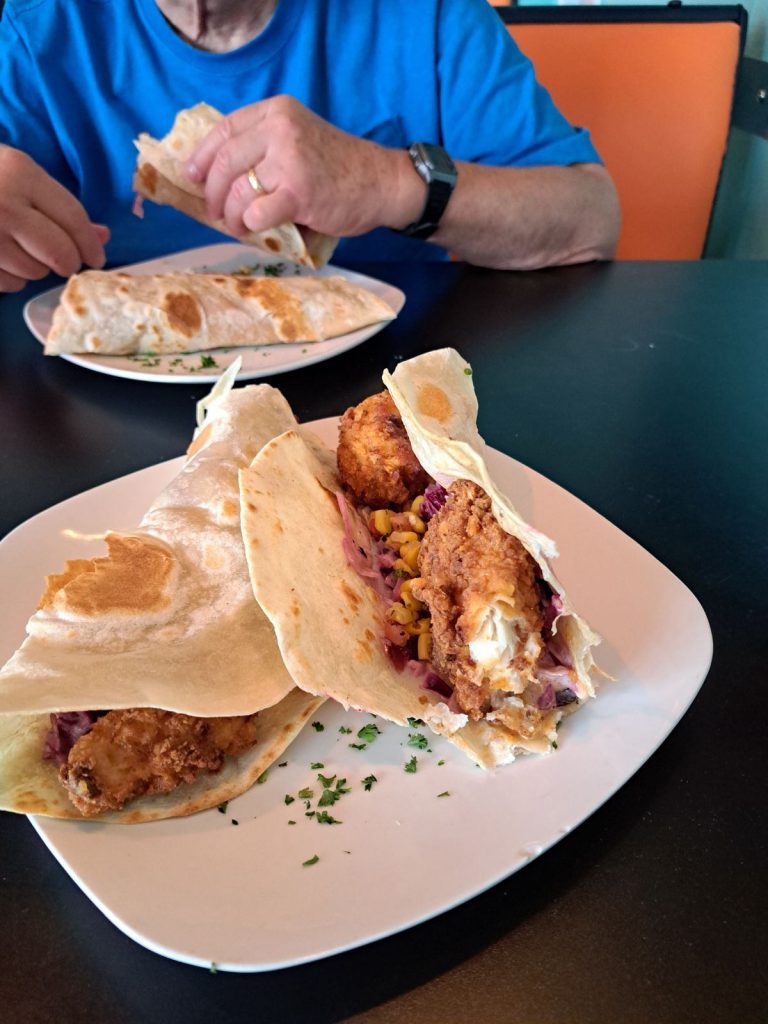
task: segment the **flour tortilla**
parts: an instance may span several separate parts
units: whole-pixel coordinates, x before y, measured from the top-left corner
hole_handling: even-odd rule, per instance
[[[558,715],[553,716],[552,735],[526,742],[491,721],[470,721],[466,716],[452,713],[439,694],[423,689],[410,671],[397,672],[382,647],[381,607],[374,591],[350,568],[343,551],[344,527],[334,493],[340,486],[332,454],[308,443],[297,431],[291,430],[269,442],[240,474],[244,541],[255,595],[274,627],[286,666],[300,688],[406,726],[409,718],[421,718],[434,731],[445,735],[485,769],[511,762],[519,752],[549,752]],[[574,612],[546,561],[556,550],[552,542],[526,525],[489,478],[475,421],[477,406],[467,364],[451,349],[401,363],[393,377],[383,376],[400,411],[416,455],[426,470],[448,485],[452,479],[473,479],[491,495],[495,514],[503,528],[524,543],[563,602],[564,613],[555,624],[567,639],[576,664],[582,699],[595,695],[589,672],[592,665],[590,649],[599,639]],[[279,516],[284,533],[264,544],[263,526]]]
[[[52,712],[153,707],[205,718],[260,713],[258,745],[228,764],[222,772],[160,797],[129,805],[117,818],[134,821],[189,813],[243,791],[292,738],[318,703],[297,692],[280,656],[270,624],[252,597],[240,528],[238,469],[248,465],[263,443],[296,423],[281,393],[265,384],[229,391],[219,385],[205,403],[205,418],[189,450],[187,462],[133,531],[106,534],[108,553],[103,557],[69,560],[60,574],[49,576],[38,608],[27,623],[27,638],[0,672],[0,808],[79,817],[55,779],[56,767],[41,760],[42,742]]]
[[[143,132],[134,142],[139,154],[132,186],[138,194],[158,204],[169,205],[202,223],[261,251],[268,256],[318,270],[328,262],[338,242],[336,238],[288,223],[260,232],[248,232],[234,237],[223,220],[211,220],[206,211],[203,185],[191,182],[184,172],[184,163],[223,115],[208,104],[200,103],[192,108],[178,112],[171,131],[160,141]]]
[[[133,275],[117,271],[86,271],[70,278],[57,306],[45,345],[45,355],[84,352],[105,355],[144,353],[166,354],[277,343],[310,343],[334,337],[396,317],[392,308],[374,293],[339,276],[254,277],[232,274],[173,273],[157,275]]]

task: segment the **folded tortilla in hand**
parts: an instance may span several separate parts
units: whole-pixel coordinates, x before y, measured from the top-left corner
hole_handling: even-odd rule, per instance
[[[234,237],[223,220],[211,221],[206,211],[203,184],[191,182],[184,172],[184,163],[221,117],[221,113],[204,102],[178,113],[171,131],[160,141],[143,132],[134,143],[139,152],[133,186],[138,194],[159,204],[172,206],[196,220],[244,243],[256,247],[267,255],[318,270],[329,261],[339,239],[288,223],[260,232],[248,232]]]
[[[253,277],[235,274],[172,273],[157,275],[132,275],[118,271],[86,271],[70,278],[61,296],[45,344],[45,354],[82,353],[117,355],[140,353],[162,354],[203,351],[217,348],[320,341],[396,317],[391,307],[374,293],[339,276]]]
[[[301,688],[404,725],[415,718],[447,737],[485,768],[506,764],[523,752],[547,753],[554,748],[559,721],[593,695],[591,648],[600,641],[575,611],[547,561],[557,553],[554,543],[524,521],[490,478],[476,424],[477,404],[468,363],[448,348],[405,361],[383,379],[389,390],[365,400],[342,417],[337,470],[293,429],[269,443],[240,475],[244,537],[255,596],[274,625],[286,666]],[[260,543],[259,526],[279,514],[284,531],[266,547]]]
[[[135,531],[106,534],[107,556],[68,561],[60,574],[48,577],[45,591],[27,626],[27,639],[0,672],[0,810],[131,823],[189,814],[218,804],[245,791],[285,748],[322,701],[296,689],[280,658],[272,628],[253,598],[242,544],[237,470],[248,465],[263,443],[296,424],[287,404],[278,391],[264,384],[230,391],[217,385],[184,467],[153,504]]]

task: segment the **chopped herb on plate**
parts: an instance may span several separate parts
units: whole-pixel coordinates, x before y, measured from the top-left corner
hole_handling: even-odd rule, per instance
[[[417,770],[417,759],[415,755],[410,758],[410,760],[404,766],[404,771],[407,773],[415,773]]]
[[[365,791],[371,791],[373,785],[378,781],[375,775],[371,774],[362,780]]]
[[[312,722],[312,727],[318,732],[324,731],[324,725],[318,721]]]
[[[314,856],[302,863],[302,866],[311,866],[315,864],[319,861],[319,857],[316,853]]]

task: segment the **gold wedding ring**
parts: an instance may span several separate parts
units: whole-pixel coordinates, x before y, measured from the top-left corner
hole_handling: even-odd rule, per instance
[[[250,185],[255,193],[259,194],[266,191],[259,179],[254,168],[250,168],[247,172],[247,178]]]

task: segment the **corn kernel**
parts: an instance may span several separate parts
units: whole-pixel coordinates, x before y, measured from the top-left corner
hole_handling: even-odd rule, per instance
[[[391,511],[384,509],[374,511],[373,516],[373,522],[375,531],[383,536],[389,534],[391,529]]]
[[[409,577],[413,577],[416,575],[414,571],[401,557],[395,560],[392,568],[399,571]]]
[[[421,506],[425,500],[424,495],[420,495],[415,498],[411,504],[410,508],[413,513],[420,513]]]
[[[412,539],[402,545],[399,550],[400,556],[412,570],[416,571],[419,552],[421,545],[417,539]]]
[[[410,624],[415,618],[415,612],[407,608],[403,604],[395,603],[388,610],[388,617],[393,621],[403,625]]]
[[[418,539],[416,533],[412,531],[393,531],[389,538],[389,542],[398,546]]]
[[[429,633],[431,629],[431,620],[427,617],[418,619],[413,622],[406,625],[405,628],[408,634],[412,636],[417,636]]]
[[[412,530],[418,534],[423,534],[426,530],[426,525],[417,514],[412,512],[408,514],[408,520],[412,528]]]
[[[432,651],[432,637],[430,633],[425,633],[418,636],[417,645],[417,656],[419,660],[430,660]]]
[[[405,606],[413,611],[418,612],[424,608],[423,603],[416,598],[408,591],[404,593],[401,587],[400,595],[400,599]]]

